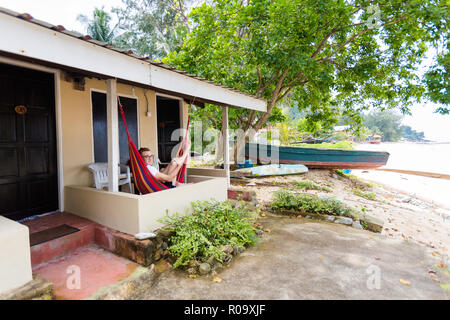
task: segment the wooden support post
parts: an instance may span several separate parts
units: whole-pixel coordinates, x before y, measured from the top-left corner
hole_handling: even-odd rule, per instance
[[[222,107],[222,123],[223,145],[223,156],[224,168],[226,172],[227,182],[228,187],[230,187],[230,174],[229,153],[229,139],[228,118],[228,107]]]
[[[118,192],[118,175],[119,153],[118,121],[118,113],[117,90],[117,79],[107,79],[107,112],[108,156],[108,190],[114,192]]]

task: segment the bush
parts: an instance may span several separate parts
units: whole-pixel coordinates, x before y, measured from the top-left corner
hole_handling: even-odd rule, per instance
[[[330,188],[321,186],[313,183],[309,181],[294,181],[293,184],[294,185],[298,188],[300,189],[311,190],[317,190],[322,191],[329,192],[333,191]]]
[[[322,198],[315,195],[300,193],[291,193],[285,190],[281,190],[274,193],[274,198],[270,206],[272,210],[293,210],[305,213],[310,213],[325,214],[339,216],[344,216],[354,218],[358,214],[356,210],[346,205],[339,200],[334,198]]]
[[[225,246],[230,245],[236,248],[242,248],[254,244],[256,240],[255,228],[252,226],[253,218],[249,209],[241,204],[236,204],[229,201],[220,202],[214,201],[199,201],[192,203],[193,213],[190,215],[180,216],[177,214],[173,216],[160,219],[160,222],[168,225],[165,229],[173,232],[175,234],[169,238],[169,245],[168,249],[171,254],[177,258],[174,264],[174,268],[181,266],[187,265],[190,260],[195,260],[205,262],[213,255],[218,261],[222,262],[226,254],[223,250]]]
[[[313,148],[336,149],[354,149],[354,144],[350,141],[339,141],[341,142],[334,143],[330,143],[326,142],[316,144],[312,144],[302,143],[294,144],[292,145],[298,147]]]

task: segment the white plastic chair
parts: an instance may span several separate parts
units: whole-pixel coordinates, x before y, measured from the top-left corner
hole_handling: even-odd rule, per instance
[[[93,173],[95,187],[101,191],[104,187],[108,187],[109,182],[108,181],[108,163],[92,163],[87,166],[89,170]],[[119,176],[119,180],[118,184],[119,186],[123,185],[128,184],[130,192],[132,193],[130,168],[127,165],[119,164],[118,171]],[[121,173],[121,167],[127,171],[125,173]]]

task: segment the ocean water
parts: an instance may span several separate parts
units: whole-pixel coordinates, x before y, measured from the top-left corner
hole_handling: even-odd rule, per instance
[[[354,148],[361,150],[386,151],[390,153],[390,154],[387,164],[384,168],[421,171],[439,173],[450,174],[450,143],[443,144],[433,143],[428,144],[424,143],[408,143],[382,143],[378,145],[374,144],[359,144]]]
[[[382,143],[378,145],[364,144],[357,145],[355,149],[363,150],[386,151],[390,153],[387,165],[382,168],[431,172],[435,173],[450,174],[450,144],[393,143]],[[373,170],[353,170],[352,173],[364,179],[387,185],[393,188],[407,193],[413,196],[429,200],[443,208],[450,210],[450,180],[425,177],[420,176]]]

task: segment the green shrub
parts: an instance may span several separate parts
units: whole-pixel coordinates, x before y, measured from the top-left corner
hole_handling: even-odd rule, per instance
[[[293,184],[294,185],[300,189],[311,190],[318,190],[322,191],[331,192],[331,190],[330,188],[321,186],[309,181],[294,181]]]
[[[302,143],[292,144],[292,146],[310,148],[315,148],[336,149],[354,149],[354,144],[350,141],[342,141],[335,143],[331,143],[325,142],[317,144],[312,144]]]
[[[199,201],[192,203],[193,213],[189,215],[181,216],[177,214],[173,216],[163,218],[158,221],[168,225],[165,229],[173,232],[175,234],[169,238],[169,245],[168,249],[171,254],[177,258],[173,266],[176,268],[187,264],[191,260],[196,260],[204,262],[213,256],[221,263],[226,255],[223,250],[223,246],[230,245],[237,248],[241,248],[254,244],[257,238],[255,232],[255,228],[251,225],[254,219],[251,211],[240,203],[233,203],[229,201],[220,202],[214,201]]]
[[[353,191],[354,194],[367,199],[375,201],[376,197],[376,195],[374,193],[370,192],[365,193],[358,189]]]
[[[281,190],[274,193],[273,200],[269,207],[273,210],[293,210],[305,213],[312,213],[325,214],[339,216],[344,216],[354,218],[358,214],[356,210],[346,205],[339,200],[334,198],[323,198],[315,195],[300,193],[294,194],[285,190]]]

